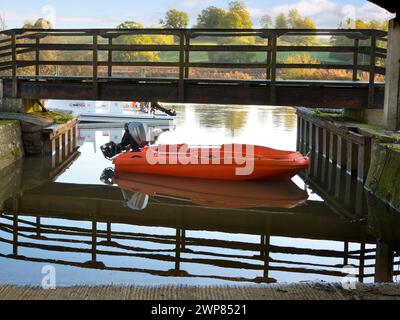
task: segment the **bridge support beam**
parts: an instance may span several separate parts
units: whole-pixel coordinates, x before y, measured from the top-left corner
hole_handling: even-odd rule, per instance
[[[400,21],[395,19],[390,20],[388,40],[388,54],[386,64],[386,80],[384,110],[384,117],[385,125],[388,129],[395,130],[400,130]]]
[[[25,108],[24,104],[23,99],[13,98],[5,98],[3,92],[4,92],[3,85],[3,81],[4,80],[0,79],[0,112],[25,112]]]

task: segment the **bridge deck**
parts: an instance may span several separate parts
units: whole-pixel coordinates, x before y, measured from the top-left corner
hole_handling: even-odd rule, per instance
[[[276,96],[275,103],[271,100],[271,80],[236,80],[214,79],[185,79],[185,96],[183,100],[179,100],[179,78],[153,78],[99,77],[97,84],[97,95],[94,94],[92,79],[88,77],[64,77],[40,76],[36,77],[18,77],[18,84],[19,97],[24,98],[53,99],[121,101],[155,101],[216,104],[282,105],[295,107],[304,106],[317,108],[321,107],[363,109],[368,106],[369,86],[368,82],[338,81],[314,81],[288,80],[276,81]],[[375,88],[374,103],[372,108],[378,109],[383,108],[384,92],[384,83],[376,83]],[[3,80],[4,86],[4,97],[12,97],[12,79],[7,77]]]

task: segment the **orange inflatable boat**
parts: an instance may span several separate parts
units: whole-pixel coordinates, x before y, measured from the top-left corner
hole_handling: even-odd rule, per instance
[[[184,145],[164,145],[145,147],[136,152],[129,151],[118,154],[113,160],[116,172],[123,172],[162,175],[197,178],[202,179],[225,180],[286,180],[290,179],[301,171],[307,169],[310,164],[309,158],[297,152],[275,150],[270,148],[250,145],[225,145],[217,147],[192,147]]]
[[[121,173],[116,172],[113,181],[120,188],[126,191],[143,194],[147,195],[151,197],[155,196],[184,201],[189,201],[194,204],[211,207],[224,208],[283,208],[288,209],[296,207],[302,204],[308,199],[308,195],[306,191],[299,188],[294,182],[290,181],[268,182],[270,181],[241,181],[234,183],[227,181],[213,181],[201,179],[196,179],[176,177],[139,174]]]

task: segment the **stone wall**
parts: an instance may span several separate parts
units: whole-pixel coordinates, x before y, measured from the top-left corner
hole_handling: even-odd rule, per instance
[[[17,194],[21,191],[22,184],[23,160],[16,161],[16,162],[0,170],[0,210],[3,210],[4,201],[8,200],[11,197]]]
[[[0,120],[0,170],[8,166],[14,162],[20,159],[24,156],[24,150],[21,135],[21,130],[20,125],[18,121],[6,121]]]
[[[367,181],[366,182],[366,189],[382,200],[396,209],[400,209],[400,145],[396,144],[389,144],[375,143],[373,146],[371,164]]]

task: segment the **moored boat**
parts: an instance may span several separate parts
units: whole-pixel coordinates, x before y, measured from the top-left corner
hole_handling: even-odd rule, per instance
[[[114,162],[116,172],[151,174],[214,180],[288,180],[300,172],[308,168],[310,164],[310,159],[298,152],[282,151],[260,146],[249,145],[229,144],[218,146],[189,146],[185,144],[177,145],[167,145],[149,146],[149,130],[145,124],[137,123],[126,124],[124,137],[119,145],[111,142],[101,147],[104,156]]]
[[[282,151],[259,146],[247,145],[235,145],[231,144],[218,147],[190,147],[186,145],[172,145],[145,147],[136,152],[129,151],[121,153],[113,160],[116,172],[124,172],[163,175],[204,179],[219,180],[288,180],[309,167],[310,161],[308,157],[304,156],[298,152]],[[241,152],[236,151],[241,148]]]

